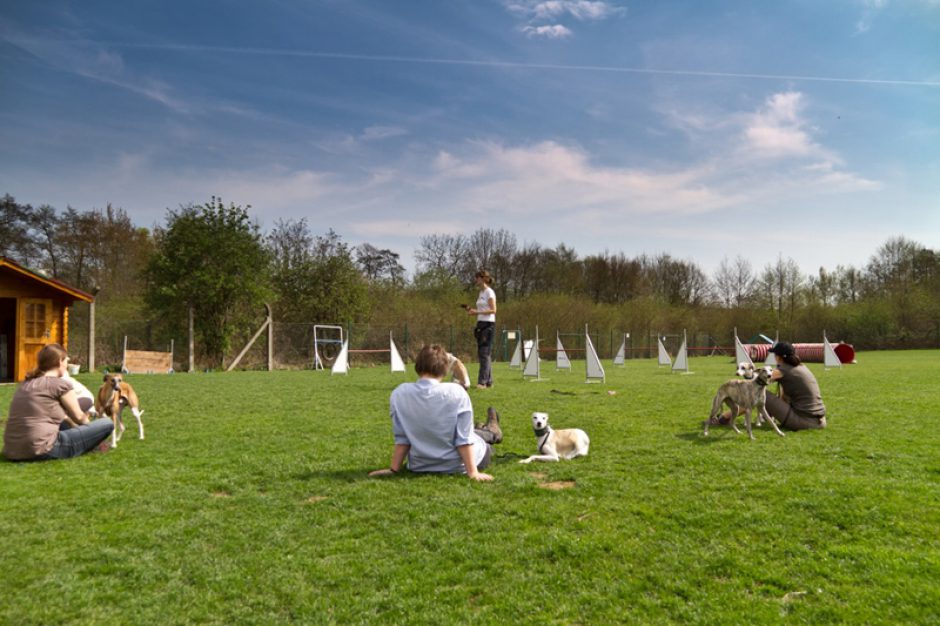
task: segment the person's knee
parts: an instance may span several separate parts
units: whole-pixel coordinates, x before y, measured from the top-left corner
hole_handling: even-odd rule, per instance
[[[114,429],[114,424],[112,420],[107,418],[100,418],[91,423],[95,426],[95,427],[105,433],[110,434]]]

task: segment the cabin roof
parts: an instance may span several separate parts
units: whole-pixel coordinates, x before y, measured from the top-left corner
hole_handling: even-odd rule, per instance
[[[56,279],[45,276],[36,271],[28,268],[7,257],[0,256],[0,268],[8,268],[15,273],[54,289],[63,293],[75,299],[84,301],[89,303],[94,301],[95,296],[89,293],[69,285]]]

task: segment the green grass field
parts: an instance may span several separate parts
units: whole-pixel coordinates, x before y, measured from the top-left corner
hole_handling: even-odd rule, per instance
[[[827,371],[813,363],[829,412],[828,430],[777,435],[759,428],[754,442],[718,427],[705,439],[700,428],[717,386],[734,373],[731,358],[693,358],[691,375],[672,374],[645,359],[618,369],[606,362],[607,383],[585,385],[582,361],[569,373],[556,373],[551,361],[542,368],[548,380],[532,383],[497,363],[493,390],[470,392],[479,416],[492,404],[502,413],[505,442],[498,447],[492,483],[473,483],[464,477],[427,476],[368,479],[366,471],[386,466],[392,449],[387,395],[398,382],[414,379],[379,368],[353,370],[345,377],[322,372],[260,372],[128,377],[142,398],[148,439],[139,442],[132,416],[119,449],[68,461],[28,464],[0,463],[0,623],[348,623],[379,624],[846,623],[924,624],[940,622],[940,394],[940,352],[862,353],[858,365]],[[517,464],[536,447],[528,416],[534,410],[549,411],[555,428],[580,426],[592,437],[590,457],[556,464]],[[0,387],[0,409],[5,415],[14,387]],[[571,488],[550,490],[543,484],[565,481]],[[97,389],[97,376],[79,378]]]

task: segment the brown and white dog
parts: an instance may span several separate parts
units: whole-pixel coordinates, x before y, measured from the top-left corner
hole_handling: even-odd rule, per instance
[[[542,412],[533,412],[532,417],[533,428],[537,438],[538,454],[519,461],[519,463],[530,463],[534,461],[558,461],[562,459],[572,459],[579,456],[587,456],[590,443],[587,433],[580,429],[569,429],[553,430],[548,424],[549,414]]]
[[[114,423],[114,429],[112,433],[112,446],[116,447],[125,429],[122,419],[122,413],[125,407],[129,406],[138,423],[139,433],[139,438],[144,440],[144,429],[141,417],[143,412],[139,407],[139,401],[136,393],[129,383],[124,382],[122,374],[118,373],[109,373],[104,375],[104,384],[99,388],[96,399],[95,407],[99,415],[111,418]]]

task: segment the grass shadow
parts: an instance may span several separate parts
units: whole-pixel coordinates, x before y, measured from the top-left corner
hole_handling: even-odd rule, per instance
[[[690,432],[679,433],[675,435],[676,438],[688,441],[700,445],[707,445],[725,440],[730,435],[736,435],[730,428],[719,426],[712,426],[708,436],[704,436],[701,429]]]
[[[522,459],[528,458],[528,455],[511,452],[498,455],[494,455],[492,461],[493,465],[499,465],[516,462]]]

